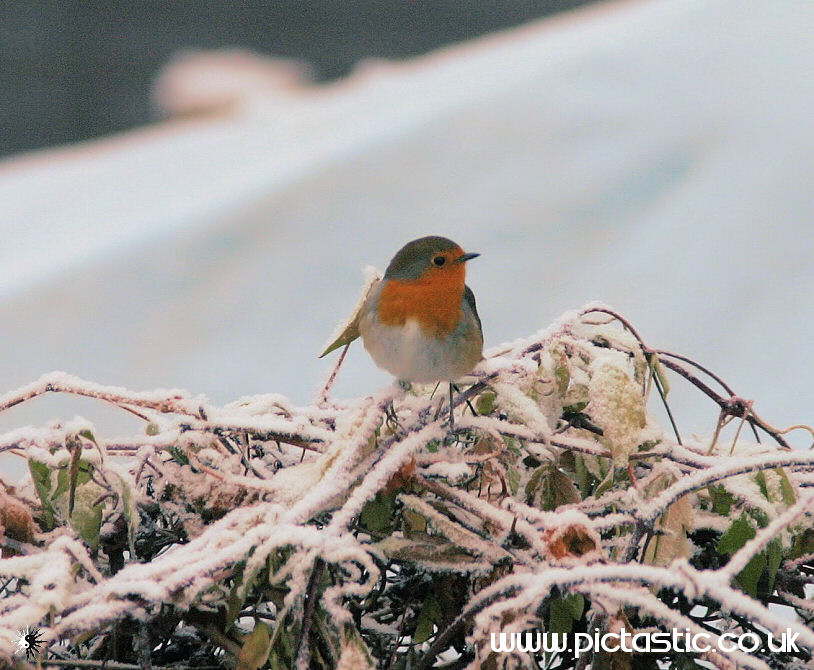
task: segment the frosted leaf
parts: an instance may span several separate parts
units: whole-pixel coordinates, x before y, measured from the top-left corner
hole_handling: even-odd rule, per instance
[[[535,470],[525,486],[526,503],[547,510],[553,510],[563,505],[576,503],[581,501],[581,497],[571,478],[552,463],[546,463]]]
[[[474,416],[460,404],[454,432],[449,430],[429,389],[416,386],[407,394],[393,385],[363,398],[298,407],[278,393],[246,397],[222,407],[199,404],[182,392],[134,392],[55,373],[2,397],[12,405],[57,388],[115,404],[143,408],[158,430],[108,441],[95,431],[82,447],[80,468],[65,443],[92,426],[80,419],[0,434],[0,449],[28,457],[33,481],[10,495],[31,504],[46,532],[23,533],[31,542],[14,539],[6,513],[0,567],[0,659],[14,648],[5,630],[41,625],[50,640],[82,636],[98,645],[117,622],[129,617],[155,624],[158,612],[182,619],[191,633],[169,632],[173,644],[203,645],[208,633],[184,612],[227,612],[223,655],[211,664],[288,664],[292,639],[284,625],[302,621],[306,603],[315,603],[309,645],[300,656],[300,668],[328,653],[341,667],[368,668],[374,663],[362,640],[391,651],[399,635],[407,641],[395,650],[394,666],[413,662],[404,654],[426,652],[461,614],[462,633],[477,649],[472,668],[485,659],[476,641],[488,640],[488,632],[551,625],[588,625],[583,609],[615,618],[622,607],[636,609],[660,628],[697,625],[653,596],[666,587],[712,607],[721,631],[737,629],[736,615],[776,634],[790,625],[808,651],[814,649],[814,632],[797,620],[780,617],[758,588],[752,599],[738,589],[754,560],[765,560],[766,576],[775,579],[772,598],[806,610],[804,593],[783,593],[814,560],[810,489],[814,482],[814,452],[781,450],[771,443],[751,444],[744,430],[731,457],[728,443],[713,457],[704,455],[710,443],[686,436],[682,446],[654,422],[645,424],[640,344],[616,324],[590,325],[573,312],[537,334],[492,349],[474,375],[479,381],[470,398],[485,415]],[[700,551],[701,570],[688,564],[691,532],[731,534],[732,518],[748,518],[752,537],[721,544],[732,557],[723,568]],[[101,510],[105,551],[91,552],[77,534],[93,547],[97,517],[70,526],[64,516],[72,461],[77,485],[74,515]],[[765,669],[764,659],[733,652],[706,660]],[[573,419],[561,421],[563,402],[603,430],[603,437]],[[646,452],[629,461],[638,478],[635,489],[618,470],[639,444]],[[563,602],[578,593],[586,604],[564,617]],[[281,633],[268,659],[264,658],[271,628]],[[444,649],[432,649],[433,663],[455,660]],[[126,547],[138,532],[139,557]],[[317,564],[325,566],[320,581],[310,581]],[[248,639],[240,635],[259,619]],[[712,404],[711,425],[720,407]]]
[[[616,467],[626,467],[629,454],[633,452],[639,442],[640,434],[646,423],[644,401],[641,389],[625,370],[605,358],[600,358],[591,366],[592,375],[589,387],[590,399],[586,412],[603,431],[603,440],[611,452]]]
[[[87,543],[91,550],[95,550],[98,546],[103,508],[103,504],[95,504],[100,497],[107,493],[106,489],[92,481],[76,486],[74,508],[69,518],[70,524],[77,534]],[[56,501],[55,505],[63,518],[68,518],[68,495],[62,495]]]
[[[335,670],[374,670],[376,667],[370,652],[364,642],[354,628],[346,627],[341,638],[339,659]]]
[[[685,495],[669,506],[656,525],[659,532],[652,537],[645,554],[645,562],[666,567],[676,558],[682,558],[689,557],[692,551],[692,546],[687,535],[695,526],[693,495]],[[652,495],[659,492],[674,482],[675,478],[668,475],[662,475],[647,488],[648,493]]]
[[[494,383],[493,387],[498,397],[498,405],[507,410],[510,414],[529,427],[543,434],[548,434],[550,430],[547,417],[543,414],[535,401],[515,386],[504,383]]]
[[[355,306],[347,319],[339,324],[329,339],[323,351],[319,357],[321,358],[338,348],[352,342],[360,336],[358,325],[362,307],[370,293],[381,278],[380,272],[371,266],[367,266],[364,271],[365,281],[359,297]]]
[[[433,572],[444,572],[449,571],[466,573],[475,572],[485,572],[491,568],[492,561],[479,561],[470,553],[441,536],[431,535],[425,533],[413,532],[409,539],[392,535],[374,545],[377,550],[390,559],[414,562]]]
[[[110,482],[120,498],[127,527],[127,535],[131,553],[135,554],[135,537],[138,529],[139,521],[139,515],[137,506],[135,485],[129,472],[119,464],[112,464]]]
[[[547,352],[551,359],[551,367],[557,390],[560,396],[563,397],[567,391],[571,377],[569,363],[569,359],[566,353],[566,348],[563,340],[557,340],[548,348]]]
[[[236,670],[257,670],[265,665],[267,659],[271,648],[270,629],[268,625],[263,622],[259,622],[245,639],[237,657]]]
[[[580,454],[580,457],[587,469],[596,479],[600,481],[604,479],[608,473],[608,468],[606,467],[607,461],[591,454]]]
[[[437,462],[428,465],[425,471],[428,475],[443,477],[454,483],[464,480],[470,477],[472,473],[471,467],[465,463],[447,463]]]
[[[589,388],[584,384],[572,384],[568,389],[562,400],[562,405],[575,411],[581,411],[587,406],[590,399]]]

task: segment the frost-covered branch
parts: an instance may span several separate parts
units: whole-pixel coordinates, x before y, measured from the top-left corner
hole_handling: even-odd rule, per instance
[[[221,407],[181,391],[134,392],[55,373],[0,397],[0,412],[47,392],[72,393],[115,404],[145,419],[145,434],[107,439],[81,418],[0,434],[0,448],[28,459],[30,482],[0,488],[0,656],[8,660],[15,654],[17,630],[37,626],[44,637],[46,658],[93,667],[104,657],[122,667],[196,665],[239,668],[298,667],[432,667],[442,653],[476,669],[490,662],[489,633],[537,629],[582,630],[591,622],[652,630],[681,627],[724,634],[751,625],[776,634],[791,626],[804,652],[782,656],[715,651],[704,658],[717,667],[779,668],[809,659],[814,646],[808,585],[814,581],[814,538],[810,510],[814,455],[786,449],[781,434],[738,399],[723,379],[689,358],[650,347],[624,316],[602,305],[590,305],[532,336],[492,349],[453,402],[457,415],[453,432],[446,424],[445,398],[432,397],[432,388],[392,386],[366,398],[340,402],[329,395],[342,363],[338,359],[313,406],[298,407],[278,393],[247,397]],[[671,369],[711,398],[710,437],[680,440],[678,426],[666,432],[648,410],[648,394],[655,387],[668,410]],[[724,411],[773,435],[778,446],[750,443],[740,433],[724,447],[717,444]],[[510,667],[536,667],[530,653],[514,651]],[[794,622],[780,616],[772,604],[784,603],[801,613]],[[689,370],[693,367],[723,389],[723,396]],[[560,668],[574,667],[577,660],[563,653]]]

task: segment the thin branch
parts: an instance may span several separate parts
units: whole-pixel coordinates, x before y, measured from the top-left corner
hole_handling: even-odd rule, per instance
[[[96,384],[61,372],[56,372],[45,375],[35,382],[0,397],[0,412],[1,412],[45,393],[66,393],[99,399],[120,406],[130,405],[152,409],[161,413],[187,414],[193,416],[197,416],[197,409],[190,409],[188,399],[180,392],[167,392],[166,397],[159,397],[154,393],[135,393],[123,388]],[[122,408],[131,411],[127,406]]]
[[[318,599],[318,591],[325,565],[324,561],[319,558],[315,561],[306,590],[302,623],[294,653],[295,665],[299,667],[308,667],[310,652],[310,633]]]
[[[661,363],[683,377],[695,386],[716,403],[724,413],[738,418],[745,417],[749,423],[763,430],[769,435],[780,445],[787,449],[791,448],[783,438],[780,432],[762,421],[749,411],[743,399],[736,396],[725,398],[721,396],[681,365],[673,361],[662,359]]]

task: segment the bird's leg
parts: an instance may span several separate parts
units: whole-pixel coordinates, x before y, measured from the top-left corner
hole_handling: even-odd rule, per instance
[[[467,398],[466,403],[471,412],[473,416],[479,416],[469,399],[468,400]],[[452,388],[458,393],[460,393],[461,392],[458,386],[454,384],[452,384]]]
[[[384,410],[386,422],[394,433],[397,428],[403,430],[403,426],[400,424],[397,413],[395,409],[395,399],[391,399],[389,403],[385,406]],[[397,380],[397,385],[402,393],[410,392],[411,386],[410,382],[402,380]]]
[[[398,416],[392,403],[388,407],[385,413],[386,417],[386,423],[393,433],[395,433],[399,430],[404,432],[404,428],[400,422]]]
[[[439,403],[433,418],[433,421],[437,421],[439,418],[443,409],[443,398],[442,398]]]
[[[388,423],[392,423],[397,422],[397,417],[392,400],[385,406],[385,417]]]
[[[441,399],[438,406],[432,421],[437,421],[441,413],[443,406],[443,399]],[[432,400],[440,385],[440,381],[436,383],[436,384],[429,398]]]

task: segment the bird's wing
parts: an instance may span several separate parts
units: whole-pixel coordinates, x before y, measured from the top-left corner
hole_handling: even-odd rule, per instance
[[[349,344],[360,336],[359,325],[359,321],[365,304],[371,293],[378,284],[380,280],[380,274],[374,268],[366,268],[367,279],[355,308],[350,318],[339,325],[335,331],[328,345],[320,355],[320,359],[336,349]]]
[[[467,286],[465,286],[464,295],[464,299],[471,309],[474,317],[477,323],[482,337],[482,327],[480,318],[477,311],[476,304],[476,300],[473,291]]]

